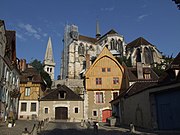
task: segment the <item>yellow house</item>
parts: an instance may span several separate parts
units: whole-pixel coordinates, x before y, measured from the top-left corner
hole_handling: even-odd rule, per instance
[[[34,119],[38,117],[39,113],[39,99],[42,95],[42,93],[45,87],[40,75],[33,67],[29,67],[25,69],[22,71],[20,79],[20,92],[21,94],[19,102],[19,113],[18,118],[21,119]]]
[[[122,82],[124,70],[123,68],[116,59],[106,47],[104,47],[104,48],[92,65],[88,69],[85,74],[85,88],[87,92],[86,101],[87,99],[87,106],[88,110],[87,111],[89,120],[90,119],[105,122],[107,118],[111,116],[111,106],[109,102],[114,99],[118,96],[119,92],[122,88]]]

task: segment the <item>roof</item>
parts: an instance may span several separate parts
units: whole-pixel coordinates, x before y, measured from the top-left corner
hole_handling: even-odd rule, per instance
[[[159,79],[159,83],[167,83],[175,81],[180,81],[180,52],[174,59],[170,65],[165,72],[161,75]],[[179,70],[179,71],[176,76],[175,70]]]
[[[58,85],[60,86],[54,89],[48,91],[51,91],[39,100],[43,101],[83,101],[83,100],[79,95],[74,92],[69,88],[65,85]],[[60,91],[64,91],[66,94],[65,98],[64,99],[60,99],[59,100],[58,95]]]
[[[86,70],[85,76],[88,76],[89,75],[91,70],[93,70],[93,67],[95,67],[97,62],[99,61],[104,57],[108,57],[112,59],[119,67],[122,72],[124,72],[124,68],[123,68],[121,64],[120,66],[120,64],[117,60],[108,49],[107,47],[104,47],[100,54],[98,56],[87,71]]]
[[[89,37],[81,35],[79,35],[79,40],[80,40],[93,43],[95,44],[96,40],[97,42],[96,38]]]
[[[143,91],[144,91],[149,88],[157,85],[158,84],[157,80],[156,82],[149,81],[145,81],[143,82],[137,82],[131,85],[127,90],[124,96],[127,97],[134,95]]]
[[[141,79],[142,80],[138,79],[137,72],[137,68],[133,67],[126,67],[126,70],[125,68],[127,76],[130,82],[131,81],[138,81],[147,80],[147,79]],[[147,67],[143,67],[143,73],[149,73],[151,77],[151,79],[148,79],[148,80],[149,81],[153,81],[158,80],[158,76],[157,75],[153,70],[152,68]]]
[[[151,82],[153,81],[144,81],[140,82],[137,82],[133,84],[127,89],[123,91],[120,92],[118,97],[110,102],[111,103],[115,101],[116,101],[122,97],[126,98],[139,93],[144,91],[151,87],[157,86],[158,84],[158,82],[157,81]]]
[[[29,78],[29,77],[33,77],[32,78],[31,82],[36,83],[43,83],[40,73],[38,73],[38,72],[35,68],[31,67],[29,67],[25,69],[26,70],[22,72],[20,78],[20,83],[26,83],[30,81]]]
[[[111,30],[107,32],[107,33],[102,36],[101,36],[99,40],[108,35],[115,34],[119,34],[113,29],[111,29]]]
[[[152,44],[142,37],[140,37],[131,42],[127,44],[126,48],[131,48],[138,47],[142,45],[152,45]]]

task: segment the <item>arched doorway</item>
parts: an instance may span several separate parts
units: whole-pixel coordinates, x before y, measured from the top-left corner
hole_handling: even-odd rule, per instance
[[[66,107],[56,107],[55,110],[55,119],[64,119],[62,120],[68,119],[68,108]]]
[[[106,119],[112,116],[112,110],[108,109],[104,110],[102,112],[102,122],[106,122]]]

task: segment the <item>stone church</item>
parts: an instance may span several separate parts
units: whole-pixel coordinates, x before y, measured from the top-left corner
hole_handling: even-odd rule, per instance
[[[160,63],[162,60],[162,55],[154,45],[153,45],[145,39],[141,37],[127,44],[126,43],[123,35],[119,34],[119,33],[112,29],[105,34],[103,35],[100,34],[99,25],[98,21],[96,24],[96,37],[91,37],[85,36],[80,34],[78,30],[78,26],[72,25],[66,25],[64,33],[64,37],[63,42],[64,48],[62,54],[61,60],[60,75],[60,79],[80,79],[83,77],[86,70],[93,62],[97,57],[105,46],[106,46],[115,57],[130,59],[131,64],[132,66],[136,66],[136,61],[141,62],[144,67],[151,67],[156,63]],[[87,63],[86,61],[91,61]]]

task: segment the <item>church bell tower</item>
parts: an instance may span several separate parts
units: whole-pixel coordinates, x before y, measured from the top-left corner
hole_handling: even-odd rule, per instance
[[[55,64],[54,60],[53,53],[52,45],[51,38],[49,37],[46,50],[44,61],[43,63],[44,69],[49,75],[50,76],[52,81],[54,80],[54,74]]]

